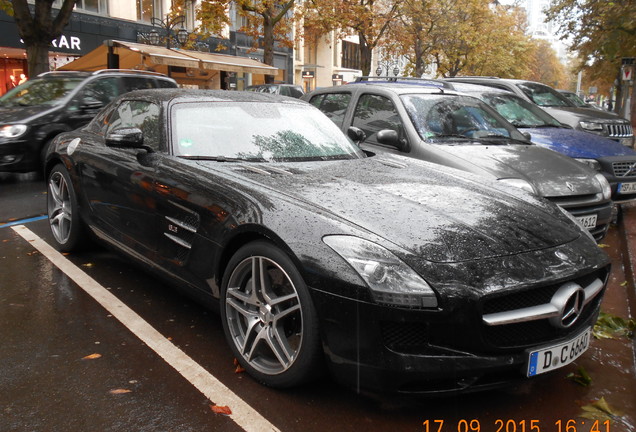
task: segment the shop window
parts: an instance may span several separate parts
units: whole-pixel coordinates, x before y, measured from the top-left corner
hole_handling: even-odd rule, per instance
[[[152,18],[163,18],[162,6],[160,0],[137,0],[137,20],[147,22],[151,22]]]

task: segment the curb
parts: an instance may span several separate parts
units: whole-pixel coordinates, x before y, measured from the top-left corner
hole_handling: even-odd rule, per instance
[[[626,204],[622,204],[620,210],[621,213],[618,222],[618,229],[620,234],[624,271],[627,282],[628,305],[632,315],[636,314],[636,222],[636,202]]]

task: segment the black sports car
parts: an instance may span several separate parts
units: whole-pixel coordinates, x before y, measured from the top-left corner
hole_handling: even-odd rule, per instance
[[[58,136],[47,155],[48,207],[51,230],[60,250],[70,251],[87,239],[86,231],[219,310],[228,343],[243,367],[256,379],[270,386],[287,387],[303,383],[319,374],[325,358],[335,377],[351,387],[394,392],[431,392],[486,388],[548,372],[574,360],[587,348],[609,273],[609,261],[591,237],[559,208],[515,188],[508,188],[458,171],[395,155],[367,155],[354,145],[328,118],[307,103],[283,97],[247,92],[148,90],[128,93],[106,107],[86,128]]]

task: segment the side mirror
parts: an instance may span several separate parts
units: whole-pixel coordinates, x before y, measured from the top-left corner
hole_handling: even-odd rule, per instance
[[[348,128],[347,132],[347,136],[351,139],[357,144],[361,143],[362,142],[366,139],[366,134],[360,129],[356,127],[352,126]]]
[[[105,141],[106,145],[110,147],[133,148],[143,148],[143,132],[137,128],[120,128],[122,129],[117,129],[108,134]]]
[[[530,133],[526,132],[522,132],[522,135],[529,141],[531,141],[531,137],[532,138]]]
[[[89,97],[85,97],[81,102],[80,107],[82,110],[91,111],[98,110],[104,107],[105,106],[103,102],[97,99]]]
[[[409,147],[407,141],[399,138],[397,131],[389,129],[385,129],[378,132],[376,138],[379,143],[397,148],[400,151],[405,152],[409,151]]]

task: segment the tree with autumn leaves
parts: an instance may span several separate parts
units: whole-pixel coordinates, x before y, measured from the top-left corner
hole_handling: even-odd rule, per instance
[[[625,57],[636,57],[636,0],[554,0],[551,7],[547,12],[547,17],[558,24],[563,38],[571,39],[571,48],[579,56],[579,70],[583,71],[590,79],[607,87],[611,86],[620,73],[621,60]],[[636,87],[634,85],[632,97],[632,123],[636,126]],[[621,80],[618,79],[619,92],[623,90]]]
[[[14,18],[18,28],[19,35],[24,42],[25,46],[29,75],[34,76],[49,70],[49,59],[48,54],[52,41],[60,37],[64,28],[69,22],[76,0],[64,0],[60,9],[56,11],[52,10],[52,0],[35,0],[32,13],[26,0],[0,0],[0,9]]]

